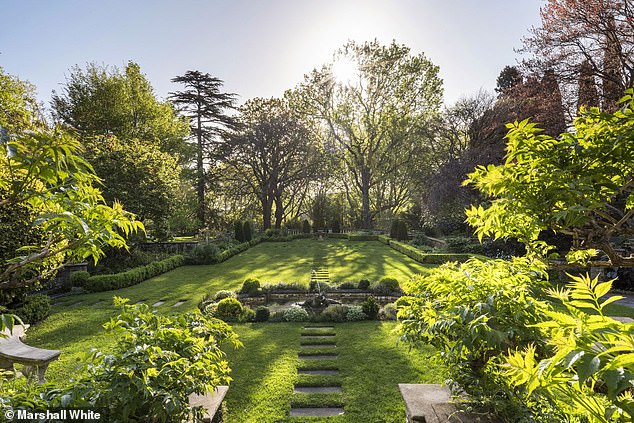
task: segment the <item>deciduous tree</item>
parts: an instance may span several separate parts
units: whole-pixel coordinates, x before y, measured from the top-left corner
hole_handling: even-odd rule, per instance
[[[413,150],[421,141],[418,130],[431,115],[438,111],[442,98],[442,82],[438,77],[438,68],[422,54],[412,56],[408,47],[394,43],[385,47],[375,41],[363,44],[350,42],[336,52],[333,62],[311,72],[300,87],[298,103],[305,112],[321,120],[324,126],[326,149],[336,155],[342,161],[345,174],[343,181],[351,207],[358,197],[361,205],[360,222],[363,228],[370,228],[377,213],[388,210],[394,211],[403,205],[402,181],[399,172],[410,163]]]

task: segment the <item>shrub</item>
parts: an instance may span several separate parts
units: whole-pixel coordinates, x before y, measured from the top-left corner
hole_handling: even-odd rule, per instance
[[[331,224],[332,233],[339,233],[341,232],[341,228],[339,219],[338,217],[332,221]]]
[[[308,220],[303,220],[302,225],[302,232],[305,234],[310,234],[311,230],[311,226]]]
[[[243,306],[237,299],[233,298],[225,298],[217,303],[216,311],[214,317],[218,318],[225,321],[234,322],[239,320],[243,312]]]
[[[364,290],[368,290],[370,286],[370,281],[366,279],[361,279],[363,280],[360,280],[358,285],[358,289]]]
[[[344,322],[347,318],[348,306],[340,304],[333,304],[328,306],[321,312],[320,316],[320,320],[334,322]]]
[[[50,315],[51,307],[50,299],[47,295],[37,294],[36,295],[28,296],[20,307],[16,309],[14,313],[23,320],[24,323],[34,324],[42,321]]]
[[[214,301],[219,301],[226,298],[236,298],[237,296],[235,292],[230,290],[219,290],[213,297]]]
[[[346,315],[346,320],[349,321],[360,321],[368,319],[368,317],[363,311],[361,306],[349,306]]]
[[[250,221],[245,221],[243,227],[243,238],[245,242],[248,242],[252,240],[252,229]]]
[[[220,251],[217,245],[213,243],[199,243],[195,248],[188,253],[186,263],[192,265],[204,265],[215,264],[221,261],[220,258]]]
[[[548,305],[538,299],[542,294],[540,290],[545,287],[545,265],[524,259],[515,259],[511,262],[500,260],[484,261],[473,259],[463,264],[449,263],[432,270],[426,276],[419,276],[407,285],[407,296],[398,301],[402,332],[407,340],[415,342],[427,342],[434,346],[449,372],[451,380],[474,399],[484,404],[486,408],[504,414],[520,414],[525,405],[516,403],[518,397],[501,378],[497,363],[501,363],[505,354],[510,350],[521,349],[532,345],[540,352],[544,352],[544,336],[535,325],[539,323]]]
[[[268,293],[276,291],[283,291],[304,292],[307,290],[306,286],[300,283],[296,282],[288,283],[281,282],[276,284],[268,283],[262,287],[262,291]]]
[[[90,278],[90,274],[86,271],[77,271],[71,273],[69,278],[72,287],[85,287],[88,280]]]
[[[199,310],[205,312],[208,306],[214,302],[215,296],[211,293],[207,292],[199,302],[197,306]]]
[[[255,311],[254,321],[257,322],[264,322],[268,321],[271,315],[270,310],[268,307],[264,306],[259,306]]]
[[[484,254],[485,250],[482,244],[476,239],[469,237],[454,236],[450,237],[445,237],[445,248],[447,252],[454,253]]]
[[[309,314],[305,309],[298,305],[293,305],[285,311],[283,315],[285,321],[292,322],[301,322],[309,320]]]
[[[241,243],[245,241],[244,230],[244,226],[242,222],[237,220],[234,224],[234,236],[237,241]]]
[[[257,295],[260,289],[260,281],[256,278],[249,277],[244,281],[240,291],[241,294],[246,294],[250,296],[252,296]]]
[[[86,281],[85,286],[88,291],[97,292],[123,288],[137,284],[149,278],[153,277],[171,270],[182,265],[186,259],[180,255],[176,255],[158,262],[154,262],[147,265],[128,270],[128,271],[116,274],[100,275],[92,276]]]
[[[382,320],[396,320],[397,318],[397,308],[395,303],[387,303],[379,312],[379,318]]]
[[[253,322],[255,319],[256,312],[250,308],[246,306],[244,306],[241,314],[238,320],[238,321],[242,323],[247,322]]]
[[[282,312],[276,312],[272,313],[268,321],[272,323],[275,323],[282,322],[286,321],[284,315],[286,313]]]
[[[400,220],[398,221],[397,230],[397,239],[400,241],[407,241],[409,238],[407,225],[405,221],[404,220]]]
[[[348,234],[348,239],[351,241],[377,241],[378,239],[378,235],[361,232],[362,233],[352,233]]]
[[[376,300],[373,296],[369,296],[362,304],[361,306],[363,313],[365,313],[369,319],[373,320],[377,318],[380,308],[380,307]]]
[[[339,284],[337,288],[343,290],[356,289],[357,287],[357,286],[354,282],[350,281],[345,281],[340,284]]]
[[[227,340],[235,346],[241,345],[227,324],[214,319],[209,319],[197,313],[188,313],[177,318],[156,315],[150,311],[147,305],[125,305],[124,300],[115,299],[115,303],[124,309],[118,317],[105,324],[107,330],[120,332],[112,352],[108,354],[95,354],[88,374],[67,392],[58,392],[62,400],[81,398],[76,405],[70,403],[69,407],[85,407],[87,403],[96,408],[107,409],[109,421],[185,421],[195,412],[196,421],[202,421],[202,412],[191,408],[188,401],[189,395],[211,389],[217,385],[226,384],[230,381],[228,364],[221,346]]]
[[[390,228],[390,238],[395,239],[397,239],[398,233],[399,220],[397,219],[393,219],[395,220],[392,220]]]
[[[381,295],[389,295],[392,293],[400,290],[398,280],[392,277],[383,277],[380,281],[375,284],[371,289],[374,293]]]
[[[389,237],[385,235],[378,235],[377,238],[377,240],[386,245],[389,245],[390,243],[390,237]]]

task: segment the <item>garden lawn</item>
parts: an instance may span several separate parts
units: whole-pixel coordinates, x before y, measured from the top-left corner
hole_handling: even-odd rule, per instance
[[[128,298],[133,302],[143,302],[151,306],[160,301],[165,302],[155,308],[158,313],[171,313],[193,310],[206,292],[215,292],[222,289],[238,290],[247,276],[256,276],[263,282],[299,282],[308,285],[314,257],[326,257],[332,281],[351,280],[357,282],[364,277],[374,282],[384,276],[390,275],[404,282],[416,273],[424,272],[426,267],[418,263],[377,241],[364,242],[360,241],[334,240],[319,241],[302,239],[288,242],[264,242],[219,264],[204,266],[184,266],[136,285],[118,290],[98,293],[68,296],[58,299],[52,315],[44,322],[32,327],[28,334],[28,343],[37,347],[62,350],[61,358],[51,364],[47,373],[48,379],[54,382],[67,380],[76,370],[77,363],[82,361],[82,355],[92,348],[105,349],[113,342],[101,325],[117,314],[117,310],[111,306],[113,295]],[[181,305],[174,307],[179,301],[184,301]]]
[[[335,324],[337,360],[299,360],[301,323],[274,323],[237,325],[235,328],[244,344],[244,348],[228,352],[234,380],[225,398],[226,406],[225,422],[231,423],[256,422],[400,422],[406,421],[404,405],[397,383],[441,383],[444,379],[444,370],[432,357],[433,349],[411,350],[404,344],[397,344],[398,336],[393,332],[396,322],[352,322]],[[345,415],[320,419],[316,418],[289,418],[289,412],[292,404],[327,405],[343,405]],[[304,386],[322,386],[335,384],[342,386],[342,394],[293,394],[293,387],[299,381]],[[339,368],[340,376],[298,375],[297,370],[301,364],[305,368],[315,368],[322,363],[331,368]]]

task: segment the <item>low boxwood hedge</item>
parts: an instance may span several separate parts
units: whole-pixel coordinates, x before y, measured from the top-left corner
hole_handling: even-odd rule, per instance
[[[147,265],[134,268],[127,271],[115,274],[99,275],[89,277],[82,285],[90,292],[99,292],[123,288],[137,284],[147,279],[169,271],[184,264],[185,257],[181,255],[175,255],[164,260],[151,263]]]
[[[464,262],[473,257],[477,257],[482,259],[486,259],[486,257],[474,254],[454,253],[426,253],[413,246],[395,240],[389,239],[387,245],[418,262],[424,264],[442,264],[446,262]]]

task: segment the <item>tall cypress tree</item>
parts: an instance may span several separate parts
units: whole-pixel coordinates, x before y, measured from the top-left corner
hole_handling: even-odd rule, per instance
[[[205,197],[207,178],[205,170],[205,164],[214,164],[222,154],[220,139],[227,130],[236,127],[235,119],[227,114],[228,110],[235,109],[236,95],[231,93],[225,93],[221,92],[223,81],[208,74],[197,71],[187,71],[184,75],[175,77],[171,81],[185,85],[185,90],[170,93],[169,99],[179,107],[180,111],[190,119],[190,127],[192,136],[196,141],[196,185],[198,201],[198,218],[202,226],[206,225],[205,204]]]
[[[585,60],[581,65],[580,70],[580,74],[578,88],[578,95],[577,110],[582,106],[589,107],[599,106],[599,97],[594,76],[593,68],[589,60]]]
[[[620,58],[622,54],[621,42],[616,31],[616,25],[614,17],[610,17],[607,23],[606,39],[604,51],[602,82],[603,110],[609,112],[616,110],[618,101],[624,94],[623,78],[621,74],[621,63]]]

